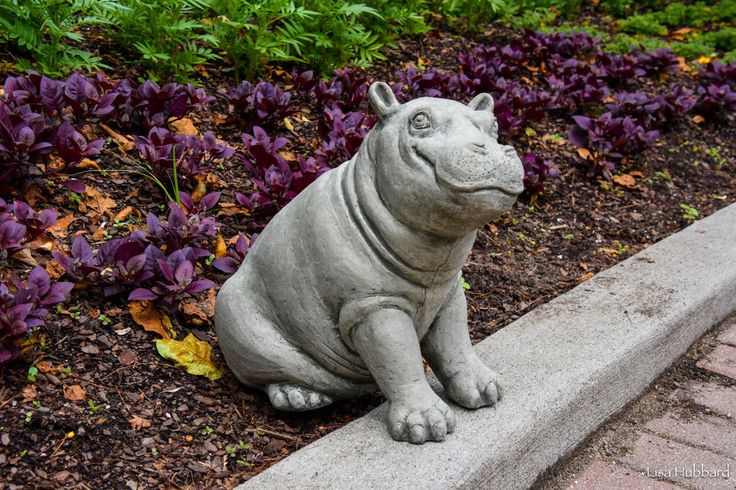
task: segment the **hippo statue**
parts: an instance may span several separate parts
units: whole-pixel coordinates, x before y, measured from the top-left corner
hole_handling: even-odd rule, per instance
[[[523,166],[513,147],[498,144],[492,97],[482,93],[466,105],[451,100],[424,97],[400,105],[388,84],[376,82],[369,88],[369,101],[379,120],[351,160],[319,177],[274,217],[260,235],[237,272],[221,288],[217,297],[215,323],[220,345],[229,366],[241,383],[264,390],[277,410],[304,411],[326,406],[335,400],[353,398],[380,389],[389,401],[388,429],[393,439],[417,443],[443,440],[455,427],[454,413],[427,383],[422,360],[423,356],[453,402],[470,409],[496,404],[502,394],[495,373],[478,358],[471,346],[467,326],[466,300],[460,281],[461,269],[474,243],[476,229],[508,210],[523,189]]]

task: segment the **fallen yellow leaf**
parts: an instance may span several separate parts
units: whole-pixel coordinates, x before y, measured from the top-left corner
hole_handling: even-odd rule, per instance
[[[88,168],[100,170],[99,164],[95,161],[88,158],[83,158],[76,166],[75,164],[75,168],[80,169],[90,169]]]
[[[141,326],[147,331],[155,333],[159,335],[166,340],[175,336],[171,321],[167,315],[158,311],[151,301],[132,301],[129,305],[129,311],[134,321]]]
[[[695,115],[692,119],[692,120],[695,124],[699,124],[705,121],[704,117],[700,115]]]
[[[215,253],[215,258],[220,258],[226,256],[227,252],[227,246],[222,236],[219,233],[216,238]]]
[[[165,358],[175,362],[177,366],[185,368],[189,374],[205,376],[211,380],[219,379],[223,373],[214,365],[211,359],[212,348],[209,344],[198,339],[191,332],[181,341],[170,339],[166,340],[156,339],[156,346],[160,355]]]

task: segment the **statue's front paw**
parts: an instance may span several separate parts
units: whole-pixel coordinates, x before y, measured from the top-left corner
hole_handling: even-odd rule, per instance
[[[394,439],[400,441],[406,441],[416,444],[422,444],[427,441],[443,441],[447,434],[453,432],[455,425],[455,416],[451,409],[438,397],[433,392],[429,395],[418,397],[404,401],[391,401],[388,419],[389,432]]]
[[[498,381],[498,375],[479,360],[477,360],[469,369],[463,370],[457,373],[450,379],[446,381],[445,386],[448,396],[454,401],[465,408],[474,409],[495,404],[501,399],[502,391]]]

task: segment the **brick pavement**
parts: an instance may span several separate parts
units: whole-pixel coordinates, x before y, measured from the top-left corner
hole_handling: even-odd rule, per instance
[[[619,414],[564,462],[551,470],[536,483],[535,487],[545,490],[562,488],[579,489],[692,489],[719,488],[736,489],[736,358],[736,315],[702,339],[669,371],[656,381],[649,391]]]

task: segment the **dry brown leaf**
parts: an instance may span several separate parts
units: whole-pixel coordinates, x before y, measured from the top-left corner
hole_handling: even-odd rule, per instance
[[[619,185],[630,189],[635,188],[637,184],[635,178],[630,174],[622,174],[618,175],[614,175],[612,178],[613,181]]]
[[[588,280],[594,276],[594,274],[593,272],[589,272],[585,274],[578,279],[578,282],[583,282]]]
[[[95,161],[88,158],[83,158],[76,166],[75,164],[75,169],[100,169],[98,162]]]
[[[92,141],[98,139],[94,129],[93,126],[89,125],[90,124],[86,124],[77,130],[85,136],[88,141]]]
[[[138,197],[140,193],[140,188],[136,188],[128,194],[126,196],[124,200],[124,201],[128,201],[133,198],[136,197]]]
[[[621,254],[620,253],[618,250],[609,248],[600,248],[599,251],[603,252],[611,256],[615,257]]]
[[[642,172],[640,171],[632,171],[628,173],[633,177],[644,178],[647,176]]]
[[[42,249],[48,251],[52,251],[53,247],[56,242],[50,236],[43,234],[37,237],[33,241],[28,243],[28,247],[32,250]]]
[[[74,222],[75,218],[73,214],[69,214],[59,219],[58,219],[56,223],[48,229],[48,232],[55,237],[61,239],[65,239],[68,235],[68,229],[70,225]]]
[[[198,202],[206,195],[207,191],[206,180],[206,176],[199,174],[195,176],[196,183],[195,188],[191,195],[192,200],[196,203]]]
[[[162,313],[157,310],[152,302],[148,301],[132,301],[129,305],[129,311],[134,321],[141,326],[147,331],[155,333],[159,335],[164,339],[168,339],[173,337],[173,327],[169,318],[166,314]]]
[[[89,218],[96,220],[100,218],[110,210],[115,208],[118,204],[112,198],[103,196],[96,188],[88,186],[83,193],[84,198],[83,203],[84,207],[84,211]]]
[[[590,151],[588,149],[584,148],[578,148],[577,151],[578,155],[582,158],[587,160],[588,159],[592,159],[592,155]]]
[[[117,213],[113,219],[113,221],[123,222],[124,221],[129,217],[133,210],[133,206],[126,206],[126,207],[121,210],[121,211]]]
[[[54,369],[53,365],[47,361],[39,361],[35,366],[40,372],[45,373],[52,372]]]
[[[51,260],[46,263],[45,268],[46,271],[49,275],[51,279],[55,280],[60,278],[66,272],[63,267],[54,260]]]
[[[27,248],[24,248],[12,255],[13,259],[21,263],[30,267],[34,267],[39,264],[31,254],[31,250]]]
[[[210,323],[210,319],[205,311],[200,308],[194,300],[187,300],[179,303],[179,310],[184,316],[188,322],[194,325],[199,326]]]
[[[132,415],[134,416],[128,421],[130,423],[131,427],[134,431],[139,431],[144,428],[147,428],[151,426],[151,422],[148,420],[136,415]]]
[[[35,207],[39,199],[44,200],[46,197],[47,193],[38,186],[34,184],[29,187],[24,191],[23,195],[24,199],[30,206]]]
[[[183,134],[195,136],[199,134],[198,129],[194,125],[193,121],[188,118],[182,118],[170,123],[175,132],[179,134]]]
[[[100,127],[120,146],[123,151],[129,151],[135,148],[135,144],[133,140],[117,132],[108,126],[104,124],[100,124]]]
[[[279,152],[280,156],[285,160],[290,163],[294,163],[297,162],[297,158],[295,154],[293,152],[284,150],[286,151],[283,151]]]
[[[227,255],[227,246],[222,236],[219,233],[216,238],[215,253],[215,258],[219,258],[223,257]]]
[[[219,126],[228,121],[229,117],[228,115],[218,113],[213,116],[213,121],[214,125]]]
[[[35,385],[31,384],[26,386],[22,389],[22,403],[26,403],[36,399],[37,395],[37,390]]]
[[[86,395],[84,388],[79,385],[64,385],[63,388],[63,395],[65,399],[72,401],[77,401],[84,400]]]
[[[94,231],[92,235],[93,240],[98,241],[102,241],[105,237],[105,227],[103,226],[98,226]]]

